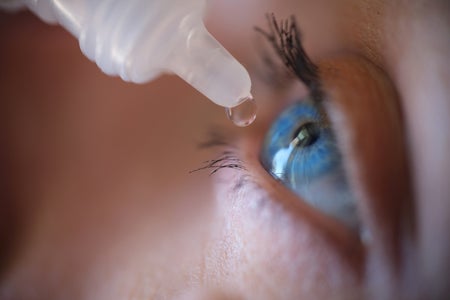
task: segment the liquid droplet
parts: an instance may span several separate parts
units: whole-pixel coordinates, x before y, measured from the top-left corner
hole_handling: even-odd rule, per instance
[[[240,127],[244,127],[248,126],[253,123],[256,118],[256,113],[257,109],[256,102],[252,97],[247,97],[237,106],[230,108],[226,108],[226,112],[227,116],[235,125]]]

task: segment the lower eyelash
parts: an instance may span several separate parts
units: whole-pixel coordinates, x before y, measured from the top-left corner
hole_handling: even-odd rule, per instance
[[[219,171],[225,169],[231,169],[241,171],[238,176],[234,183],[230,188],[233,194],[237,194],[244,188],[253,187],[255,192],[262,191],[266,190],[256,181],[252,175],[245,166],[243,161],[238,157],[238,153],[235,152],[235,149],[224,150],[218,158],[210,160],[203,162],[204,165],[201,167],[190,171],[189,174],[201,171],[210,170],[209,176],[216,174]],[[230,144],[228,147],[232,147]]]
[[[205,170],[210,170],[209,175],[212,175],[223,169],[232,169],[236,170],[247,171],[246,167],[244,165],[243,161],[238,157],[234,151],[230,150],[224,150],[218,158],[210,160],[205,161],[201,167],[190,171],[189,173],[192,173]]]
[[[189,173],[195,173],[195,172],[208,170],[210,171],[209,176],[216,174],[219,171],[225,169],[232,169],[242,171],[248,171],[244,164],[241,158],[239,157],[237,149],[233,145],[232,141],[230,141],[230,136],[219,126],[213,126],[207,133],[206,138],[202,141],[198,143],[198,149],[204,149],[217,148],[221,149],[221,151],[217,158],[208,160],[203,162],[201,167],[190,171]]]
[[[253,175],[245,165],[245,162],[240,157],[239,151],[232,143],[229,139],[230,137],[219,127],[213,127],[208,134],[206,139],[198,144],[199,149],[219,148],[221,151],[218,157],[210,160],[204,161],[202,166],[189,172],[191,174],[196,172],[209,170],[209,176],[213,175],[224,169],[231,169],[239,171],[236,175],[237,177],[230,189],[233,194],[237,194],[246,189],[251,188],[253,195],[264,195],[263,198],[267,197],[267,191]]]
[[[234,145],[229,141],[229,137],[223,131],[220,127],[213,127],[208,133],[206,139],[198,144],[199,149],[220,148],[222,149],[217,158],[205,161],[204,161],[202,166],[189,172],[191,174],[197,172],[210,170],[209,174],[210,176],[215,174],[221,170],[230,169],[240,171],[237,179],[231,189],[232,193],[238,193],[242,188],[246,187],[250,184],[254,186],[255,189],[262,190],[263,189],[248,171],[244,161],[240,158],[240,154]]]

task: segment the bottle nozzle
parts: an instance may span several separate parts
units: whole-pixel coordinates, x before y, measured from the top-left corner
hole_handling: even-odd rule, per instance
[[[79,38],[81,48],[84,54],[96,63],[108,75],[119,75],[123,80],[139,83],[146,83],[167,70],[175,73],[215,103],[226,108],[233,108],[242,103],[244,99],[252,99],[250,77],[246,70],[206,29],[202,21],[204,0],[131,0],[127,1],[117,0],[102,1],[96,0],[35,0],[22,2],[47,22],[58,22]],[[230,115],[235,116],[233,109],[230,109]],[[239,111],[248,111],[240,106]],[[247,105],[254,101],[246,101]]]
[[[230,108],[239,105],[245,99],[252,98],[250,91],[251,89],[251,83],[249,75],[245,68],[209,33],[201,22],[197,26],[187,32],[187,41],[184,49],[180,49],[171,65],[171,70],[215,103],[221,106]]]

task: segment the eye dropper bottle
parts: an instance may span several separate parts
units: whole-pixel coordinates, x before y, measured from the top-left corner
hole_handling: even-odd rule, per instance
[[[215,103],[226,108],[227,115],[237,126],[246,126],[252,123],[256,115],[256,106],[251,94],[251,82],[247,70],[204,28],[203,17],[206,0],[7,0],[0,3],[0,7],[14,9],[25,6],[46,22],[62,26],[78,38],[81,50],[90,60],[95,61],[102,71],[109,75],[119,75],[123,80],[138,83],[145,83],[164,73],[175,73],[196,89]]]

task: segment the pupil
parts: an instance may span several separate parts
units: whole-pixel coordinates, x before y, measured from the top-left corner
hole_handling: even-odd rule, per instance
[[[309,122],[309,123],[302,124],[296,131],[292,139],[296,142],[296,146],[301,147],[307,147],[315,143],[317,140],[319,136],[319,129],[316,123]]]

